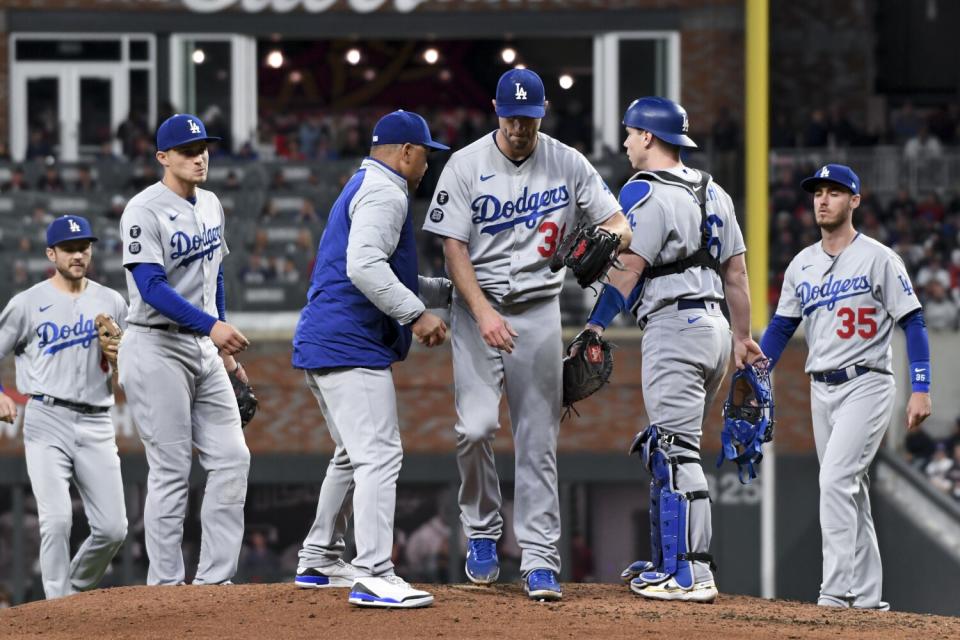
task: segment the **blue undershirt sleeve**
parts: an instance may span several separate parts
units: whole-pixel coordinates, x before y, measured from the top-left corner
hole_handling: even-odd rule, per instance
[[[219,320],[225,321],[226,305],[226,300],[223,268],[221,264],[219,268],[217,279],[216,300],[216,304],[218,311]]]
[[[179,326],[187,327],[205,335],[209,334],[217,319],[192,305],[169,285],[163,266],[155,263],[137,263],[129,267],[133,276],[141,296],[145,302]]]
[[[760,348],[770,361],[769,368],[773,369],[790,339],[801,323],[801,318],[784,316],[775,314],[763,335],[760,342]]]
[[[931,381],[929,341],[922,309],[917,309],[899,320],[898,323],[905,332],[908,357],[910,364],[910,368],[912,391],[916,392],[929,393]]]

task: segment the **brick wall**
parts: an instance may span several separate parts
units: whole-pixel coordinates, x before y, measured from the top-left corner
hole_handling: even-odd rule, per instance
[[[243,358],[261,403],[257,418],[247,429],[248,444],[253,452],[289,453],[332,452],[332,445],[315,400],[305,386],[302,373],[291,368],[289,362],[289,343],[272,343],[256,347]],[[617,340],[613,383],[592,398],[578,404],[579,417],[571,417],[562,423],[559,447],[562,452],[621,453],[626,451],[635,434],[647,425],[641,390],[639,340]],[[414,349],[407,361],[394,367],[403,444],[408,453],[444,455],[453,453],[455,441],[453,429],[456,419],[453,396],[450,350],[448,346],[436,350]],[[809,384],[802,372],[806,349],[792,346],[785,353],[777,370],[777,419],[776,436],[778,451],[786,453],[808,453],[813,448],[809,422]],[[114,418],[118,423],[118,439],[121,451],[137,451],[142,448],[122,405]],[[705,450],[715,453],[719,448],[721,397],[712,409],[705,433]],[[512,451],[509,421],[503,401],[501,408],[501,429],[495,441],[495,450]],[[18,454],[22,449],[22,437],[0,430],[0,454]],[[7,358],[0,377],[9,387],[13,386],[12,363]]]

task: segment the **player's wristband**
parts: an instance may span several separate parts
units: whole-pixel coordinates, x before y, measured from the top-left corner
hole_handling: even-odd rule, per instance
[[[929,393],[931,381],[930,364],[930,360],[910,362],[912,392]]]
[[[606,329],[611,322],[626,308],[626,301],[622,294],[615,286],[608,284],[604,284],[601,292],[588,319],[587,323],[597,325]]]

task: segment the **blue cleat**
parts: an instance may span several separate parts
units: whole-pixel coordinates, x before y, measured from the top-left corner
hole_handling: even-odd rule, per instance
[[[472,583],[486,585],[492,584],[498,579],[500,570],[496,547],[496,541],[488,538],[471,538],[468,542],[468,547],[465,566],[466,575]]]
[[[529,597],[534,600],[545,601],[556,601],[562,599],[562,589],[555,572],[548,569],[535,569],[529,573],[525,581],[525,590]]]

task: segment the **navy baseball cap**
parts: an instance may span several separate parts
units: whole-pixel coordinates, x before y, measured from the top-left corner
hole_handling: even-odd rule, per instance
[[[83,217],[72,215],[67,215],[54,219],[46,229],[47,247],[53,247],[64,242],[78,240],[87,240],[96,241],[99,239],[93,234],[89,221]]]
[[[189,114],[175,114],[163,122],[157,130],[157,151],[166,151],[172,148],[200,141],[220,141],[219,137],[208,136],[203,122],[196,116]]]
[[[808,192],[813,193],[815,192],[819,183],[826,182],[833,183],[842,186],[857,196],[860,192],[860,179],[850,167],[838,164],[827,164],[820,169],[812,176],[805,179],[801,182],[801,188]]]
[[[382,117],[375,125],[372,136],[372,146],[391,144],[412,144],[421,145],[434,150],[450,150],[447,146],[432,140],[429,128],[425,119],[416,113],[402,110],[397,110]]]
[[[545,91],[543,83],[538,74],[528,69],[511,69],[504,73],[499,79],[496,92],[496,114],[501,117],[511,117],[520,116],[534,118],[543,118],[545,114]]]

